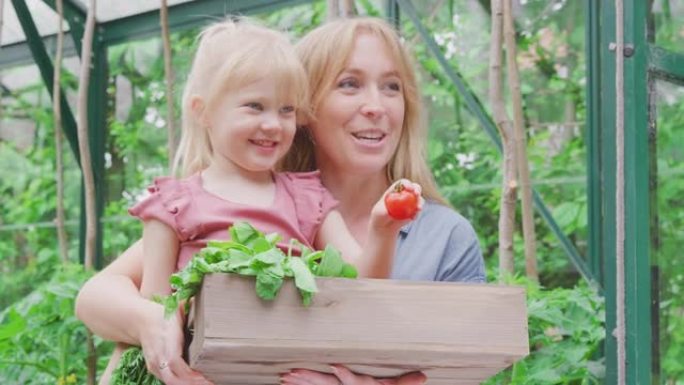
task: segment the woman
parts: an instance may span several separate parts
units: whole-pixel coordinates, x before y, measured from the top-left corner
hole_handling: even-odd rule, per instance
[[[284,165],[284,169],[300,171],[320,169],[323,183],[339,202],[338,209],[357,241],[363,245],[371,208],[394,179],[407,178],[421,185],[426,202],[418,218],[403,228],[399,236],[391,277],[397,279],[484,282],[484,265],[476,235],[468,221],[448,207],[438,192],[424,156],[426,132],[415,74],[410,58],[395,31],[383,20],[371,18],[340,19],[323,25],[306,35],[297,46],[297,51],[308,73],[312,95],[312,119],[303,123],[294,147]],[[142,273],[142,248],[139,240],[119,258],[87,282],[81,290],[76,305],[77,316],[95,333],[104,338],[141,346],[161,359],[157,362],[148,362],[149,369],[167,384],[206,383],[203,377],[190,369],[181,357],[183,336],[179,319],[164,320],[162,307],[141,297],[138,291]],[[426,381],[422,374],[416,373],[389,380],[380,380],[353,374],[343,367],[335,367],[336,376],[304,370],[296,370],[283,376],[283,383],[307,385],[326,384],[397,384],[416,385]]]

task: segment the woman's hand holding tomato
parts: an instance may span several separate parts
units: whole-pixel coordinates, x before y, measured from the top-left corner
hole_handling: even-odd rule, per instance
[[[406,179],[400,179],[389,187],[385,192],[382,197],[375,205],[372,210],[370,220],[371,228],[381,232],[388,231],[394,233],[398,232],[400,228],[415,218],[419,213],[423,205],[424,201],[421,195],[421,186]]]

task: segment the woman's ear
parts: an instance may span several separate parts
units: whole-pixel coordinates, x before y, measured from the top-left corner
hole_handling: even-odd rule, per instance
[[[206,115],[206,105],[202,97],[194,95],[190,99],[190,110],[192,115],[196,122],[197,122],[203,127],[208,127],[209,123]]]

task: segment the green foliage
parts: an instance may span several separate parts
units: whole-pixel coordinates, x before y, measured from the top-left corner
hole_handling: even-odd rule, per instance
[[[161,381],[148,372],[146,368],[146,363],[141,348],[133,347],[126,350],[122,355],[119,363],[112,375],[110,382],[113,385],[164,385]]]
[[[583,90],[586,82],[585,23],[581,1],[526,0],[517,10],[518,46],[525,120],[528,127],[528,151],[534,183],[561,227],[582,254],[587,255],[586,147],[583,122],[587,113]],[[55,216],[55,149],[50,101],[39,81],[2,98],[2,126],[19,118],[37,123],[31,146],[24,147],[0,140],[0,294],[0,310],[29,301],[61,270],[55,231],[51,224]],[[167,173],[165,79],[159,38],[110,47],[109,54],[106,196],[104,227],[104,265],[128,247],[142,233],[139,221],[129,218],[127,210],[154,177]],[[501,158],[453,85],[416,35],[414,26],[405,19],[401,29],[418,65],[424,100],[430,111],[429,161],[440,187],[453,206],[472,222],[479,235],[490,277],[496,278]],[[683,132],[684,108],[681,92],[661,88],[657,108],[657,198],[653,204],[658,231],[653,233],[653,261],[659,272],[661,382],[682,382],[684,347],[684,271],[681,254],[684,211],[671,208],[684,206]],[[594,337],[573,333],[563,334],[559,342],[543,333],[549,330],[564,330],[563,319],[576,317],[570,302],[590,297],[557,241],[544,223],[537,217],[538,252],[541,281],[548,290],[534,290],[530,296],[530,337],[534,342],[531,356],[497,379],[517,384],[531,377],[543,384],[556,379],[576,383],[583,370],[598,378]],[[431,9],[438,1],[420,1],[418,13],[453,65],[487,109],[488,87],[489,14],[475,2],[447,1],[441,8]],[[326,4],[321,0],[258,16],[268,24],[288,29],[297,38],[325,20]],[[76,261],[80,202],[80,175],[69,146],[65,145],[66,206],[70,261]],[[673,0],[655,1],[654,10],[656,44],[679,52],[682,30]],[[184,79],[190,65],[197,29],[172,34],[173,64],[177,79],[174,95],[178,114]],[[18,368],[0,367],[0,383],[21,383],[28,378],[53,384],[59,380],[28,365]],[[2,311],[4,333],[42,318],[39,312]],[[355,3],[362,14],[382,15],[379,1],[361,0]],[[556,309],[549,317],[566,317],[544,321],[534,300]],[[75,75],[65,71],[62,85],[73,91],[78,84]],[[265,292],[274,292],[277,282],[264,274],[260,280]],[[602,314],[576,321],[591,330]],[[124,106],[116,95],[131,94],[131,106]],[[81,344],[73,362],[83,362],[85,344]],[[515,236],[516,255],[522,255],[522,238]],[[523,271],[521,258],[517,259],[516,271]],[[56,339],[45,352],[60,346]],[[559,357],[566,348],[570,358]],[[66,382],[70,372],[59,373]],[[57,374],[59,365],[48,368]]]
[[[518,279],[517,284],[524,283],[527,289],[527,296],[530,354],[527,358],[516,363],[510,368],[487,381],[484,385],[506,384],[517,385],[600,384],[605,372],[603,359],[597,359],[605,336],[604,322],[605,312],[603,299],[593,289],[581,284],[571,289],[559,288],[546,290],[533,283]]]
[[[50,281],[41,285],[33,292],[0,313],[0,383],[41,384],[50,383],[65,384],[85,383],[86,373],[86,328],[74,315],[73,309],[76,295],[81,286],[89,276],[80,265],[63,265],[56,269]],[[109,355],[112,345],[96,338],[96,349],[100,355]],[[104,368],[105,361],[99,361],[100,370]]]

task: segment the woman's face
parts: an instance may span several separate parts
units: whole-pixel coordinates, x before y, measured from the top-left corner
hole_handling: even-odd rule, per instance
[[[319,168],[337,171],[368,174],[380,172],[384,174],[386,167],[396,150],[402,130],[405,108],[402,83],[397,67],[394,63],[388,49],[380,38],[366,33],[360,33],[356,38],[353,50],[344,69],[335,79],[332,87],[328,94],[324,96],[316,112],[316,119],[311,128],[314,141],[317,164]]]

